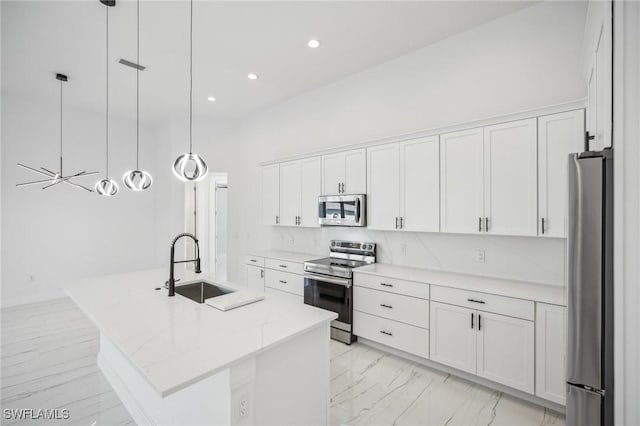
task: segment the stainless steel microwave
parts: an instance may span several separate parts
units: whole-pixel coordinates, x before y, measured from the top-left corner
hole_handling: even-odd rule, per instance
[[[353,195],[342,195],[320,196],[318,212],[319,222],[320,226],[343,226],[362,227],[366,226],[366,194],[355,194]]]

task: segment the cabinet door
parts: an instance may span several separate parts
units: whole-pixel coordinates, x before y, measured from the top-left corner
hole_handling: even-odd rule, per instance
[[[538,235],[553,237],[566,237],[567,233],[566,226],[567,217],[566,206],[568,202],[568,181],[567,166],[569,153],[582,151],[585,131],[584,124],[584,110],[578,110],[563,113],[538,117],[538,192],[539,206]]]
[[[368,189],[367,200],[367,227],[371,229],[386,230],[396,230],[399,219],[399,147],[397,143],[377,146],[367,149],[367,185]]]
[[[367,179],[366,166],[366,151],[365,148],[344,152],[345,166],[344,192],[346,194],[367,194],[366,179]]]
[[[313,158],[305,159],[300,161],[301,175],[301,190],[300,219],[300,225],[307,227],[319,227],[318,218],[318,200],[321,190],[321,160],[319,156]]]
[[[287,226],[297,226],[297,218],[300,214],[301,194],[301,165],[300,161],[293,161],[280,164],[280,225]]]
[[[603,2],[597,6],[603,8],[603,17],[599,37],[596,44],[595,51],[595,73],[596,107],[595,115],[596,125],[595,142],[593,149],[600,150],[611,146],[611,125],[612,117],[611,113],[612,105],[612,34],[611,1]]]
[[[276,165],[264,166],[261,170],[261,187],[262,223],[266,225],[277,225],[279,222],[279,164],[274,164]]]
[[[534,393],[534,322],[491,313],[478,312],[477,355],[477,375],[522,391],[530,393]]]
[[[332,195],[339,194],[342,183],[345,181],[345,156],[343,152],[339,153],[326,155],[322,157],[322,195]]]
[[[439,180],[440,174],[439,137],[435,136],[400,143],[400,215],[402,219],[402,229],[408,231],[438,232],[440,228],[440,187]]]
[[[566,355],[566,308],[561,306],[536,303],[536,310],[536,396],[564,405],[566,398],[566,375],[565,371]]]
[[[432,301],[430,305],[430,360],[438,362],[474,374],[476,373],[476,332],[477,316],[474,310]]]
[[[484,202],[485,212],[484,217],[489,220],[485,227],[485,232],[504,235],[537,235],[537,133],[536,118],[494,125],[485,128],[484,143],[484,175],[485,187],[484,192],[485,198]]]
[[[246,265],[247,275],[247,287],[251,290],[260,292],[264,292],[264,269],[261,267],[250,265]]]
[[[480,233],[479,220],[483,215],[483,128],[440,135],[440,165],[441,197],[440,202],[441,216],[441,231],[453,233]]]

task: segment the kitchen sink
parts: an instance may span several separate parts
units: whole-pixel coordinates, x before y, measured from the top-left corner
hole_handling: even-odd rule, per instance
[[[192,300],[199,303],[204,303],[206,299],[212,298],[235,292],[236,290],[223,287],[204,281],[199,281],[197,282],[181,285],[175,287],[175,293],[179,294]]]

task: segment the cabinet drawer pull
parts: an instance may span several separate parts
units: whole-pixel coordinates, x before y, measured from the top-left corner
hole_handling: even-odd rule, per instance
[[[482,219],[483,218],[479,217],[478,228],[478,232],[482,232]]]
[[[397,216],[395,219],[395,229],[398,229],[398,223],[399,219]]]
[[[283,284],[287,284],[287,281],[281,280],[278,281]]]
[[[264,269],[261,269],[261,278],[264,278]]]
[[[380,283],[381,286],[389,287],[393,287],[393,285],[392,284],[384,283]]]
[[[255,259],[250,259],[250,261],[255,263],[258,261]]]
[[[475,303],[485,304],[485,302],[484,301],[470,298],[468,298],[467,301]]]
[[[471,313],[471,329],[475,328],[474,327],[474,313]]]
[[[488,226],[489,222],[488,217],[485,217],[485,232],[488,232]]]
[[[541,220],[541,232],[544,236],[545,230],[545,220],[544,216]]]
[[[478,329],[480,332],[481,328],[481,316],[482,315],[478,314]]]
[[[392,306],[387,304],[381,303],[380,306],[384,308],[391,309],[394,307]]]
[[[280,264],[279,267],[283,268],[287,268],[287,265]]]
[[[390,336],[393,336],[393,333],[390,332],[385,330],[380,330],[380,333],[383,334]]]

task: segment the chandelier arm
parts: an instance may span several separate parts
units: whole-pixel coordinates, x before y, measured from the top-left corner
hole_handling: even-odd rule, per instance
[[[31,185],[40,184],[48,182],[51,182],[51,178],[47,179],[41,180],[27,182],[21,183],[16,184],[16,187],[27,186]]]
[[[46,170],[46,173],[42,171],[25,165],[20,163],[17,163],[17,166],[21,167],[40,174],[50,177],[50,178],[55,176],[57,174]]]
[[[93,190],[84,186],[80,184],[75,183],[70,181],[65,181],[64,183],[78,188],[83,189],[89,192],[94,192]]]

